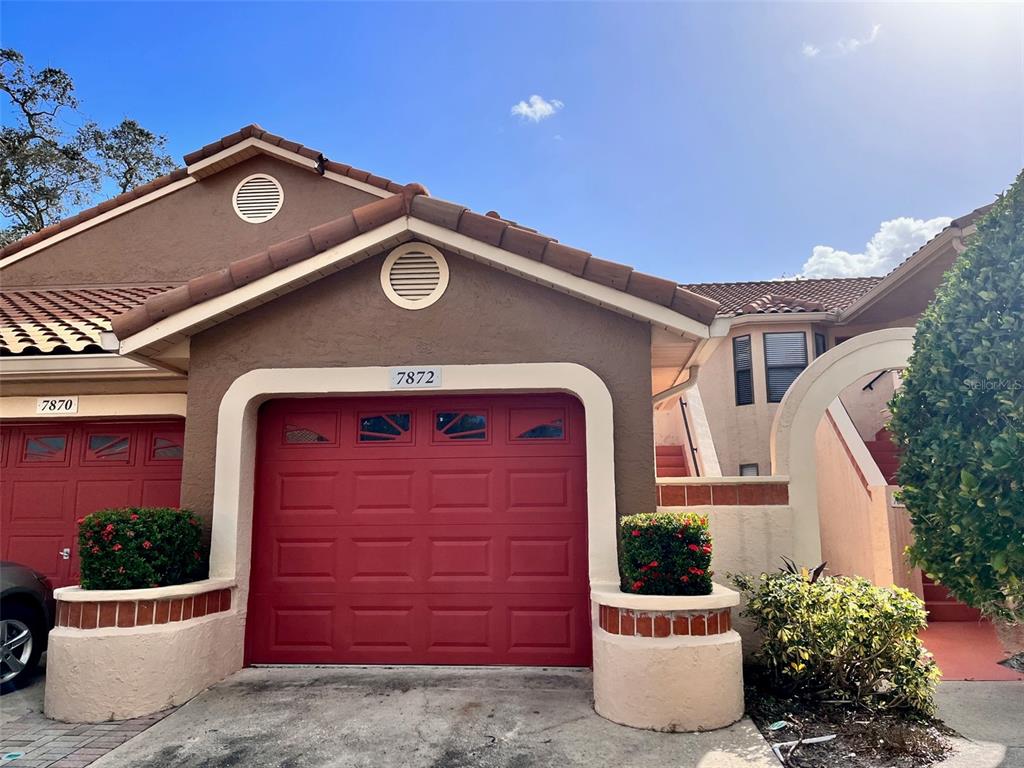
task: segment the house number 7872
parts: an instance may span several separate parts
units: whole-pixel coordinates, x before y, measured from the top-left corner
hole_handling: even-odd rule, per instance
[[[390,370],[390,386],[394,389],[419,388],[436,388],[441,386],[441,369],[437,367],[397,367]]]

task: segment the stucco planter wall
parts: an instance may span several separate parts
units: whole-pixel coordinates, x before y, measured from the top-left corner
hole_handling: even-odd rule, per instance
[[[135,718],[183,703],[201,691],[243,667],[244,621],[235,604],[233,580],[212,579],[177,586],[135,590],[87,591],[75,586],[57,590],[58,624],[49,636],[44,709],[48,717],[67,722],[94,722]]]
[[[731,609],[739,603],[739,594],[716,583],[712,595],[691,597],[630,595],[620,592],[616,584],[591,588],[595,613],[593,653],[595,711],[604,718],[632,727],[664,731],[703,731],[729,726],[744,714],[741,637],[731,627]]]

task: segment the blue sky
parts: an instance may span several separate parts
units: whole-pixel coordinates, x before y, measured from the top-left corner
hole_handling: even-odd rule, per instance
[[[1024,5],[685,4],[191,3],[4,3],[0,15],[2,44],[22,51],[31,64],[61,66],[74,77],[85,115],[109,125],[127,116],[166,136],[176,158],[250,122],[323,151],[330,157],[402,182],[422,181],[434,195],[512,218],[595,254],[684,282],[767,278],[801,273],[814,253],[808,274],[883,272],[946,220],[992,200],[1024,166]],[[538,120],[513,113],[513,106],[537,94],[552,113]]]

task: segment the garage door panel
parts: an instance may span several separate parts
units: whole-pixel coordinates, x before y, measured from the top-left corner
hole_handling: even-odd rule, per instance
[[[334,594],[342,583],[342,544],[334,527],[317,526],[277,528],[267,536],[255,537],[252,558],[262,566],[254,569],[251,576],[252,590],[256,593],[299,595],[308,594]]]
[[[299,594],[286,596],[267,596],[263,604],[265,608],[258,622],[251,619],[246,622],[250,638],[286,663],[329,661],[339,644],[339,608],[332,597]]]
[[[64,546],[65,538],[61,533],[43,534],[10,535],[6,538],[3,559],[19,563],[31,567],[53,580],[61,578],[64,568],[64,562],[59,553]]]
[[[76,582],[78,576],[77,519],[99,509],[129,505],[178,506],[180,489],[183,421],[77,421],[49,420],[44,423],[5,423],[0,429],[0,440],[6,448],[6,466],[0,476],[0,550],[5,558],[29,565],[46,574],[56,588]],[[150,443],[159,436],[164,440],[150,452]],[[72,556],[66,560],[58,553],[69,548]]]
[[[67,481],[49,479],[44,481],[26,480],[10,480],[11,492],[10,511],[4,522],[9,524],[32,523],[38,527],[52,522],[60,525],[65,522],[68,515],[65,502],[68,485]]]
[[[107,479],[103,480],[85,480],[77,482],[75,486],[75,496],[74,511],[76,519],[100,510],[118,508],[129,506],[137,506],[141,495],[141,481],[134,479]]]
[[[416,508],[415,499],[416,473],[410,469],[382,469],[380,464],[364,467],[354,467],[352,474],[351,512],[354,518],[364,518],[383,514],[412,516]]]
[[[252,663],[590,664],[590,650],[586,528],[585,459],[582,408],[568,397],[554,395],[504,397],[331,399],[266,403],[260,427],[247,654]],[[280,439],[285,423],[310,426],[306,411],[322,425],[338,424],[326,441],[296,451]],[[310,624],[310,643],[302,645],[301,632],[282,628],[285,620]],[[461,431],[482,439],[452,437]]]

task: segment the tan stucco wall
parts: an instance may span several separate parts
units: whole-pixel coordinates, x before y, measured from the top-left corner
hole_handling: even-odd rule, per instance
[[[815,437],[817,460],[817,487],[822,559],[828,563],[829,573],[863,576],[879,584],[891,584],[893,580],[885,485],[866,488],[837,430],[827,416],[820,421]],[[858,439],[851,422],[848,426],[850,439]]]
[[[44,709],[47,716],[66,722],[97,722],[135,718],[185,703],[201,691],[243,667],[244,616],[237,608],[190,621],[130,628],[114,627],[90,630],[56,627],[49,635]]]
[[[596,372],[612,394],[614,414],[616,501],[620,515],[655,509],[652,409],[650,403],[650,326],[458,256],[446,254],[451,274],[448,290],[436,304],[415,312],[393,306],[380,289],[379,273],[383,257],[375,257],[192,337],[186,445],[182,495],[183,504],[209,519],[212,508],[217,412],[223,394],[235,379],[253,369],[295,367],[341,367],[413,364],[431,365],[530,362],[575,362]]]
[[[24,396],[78,395],[95,394],[109,395],[115,394],[154,393],[183,393],[187,391],[187,381],[183,378],[167,379],[114,380],[83,381],[75,382],[62,381],[48,382],[43,381],[27,382],[3,382],[0,388],[3,397]]]
[[[722,476],[738,476],[740,464],[757,463],[761,475],[771,474],[769,440],[772,423],[779,404],[767,402],[762,333],[779,332],[803,332],[807,335],[808,363],[814,359],[813,335],[814,327],[808,323],[764,324],[758,323],[731,329],[729,336],[722,341],[701,368],[697,384],[714,441]],[[732,339],[737,336],[750,335],[753,365],[754,404],[736,406]]]
[[[261,155],[82,232],[4,267],[0,276],[5,288],[131,283],[182,282],[301,233],[314,226],[346,214],[356,207],[380,198],[321,177],[311,171]],[[282,210],[267,222],[252,225],[240,219],[232,208],[232,195],[237,184],[246,177],[257,172],[272,174],[281,184],[285,195]]]
[[[735,631],[704,637],[641,638],[611,635],[595,627],[593,649],[595,711],[606,719],[636,728],[672,732],[707,731],[727,726],[742,718],[744,707],[741,638]]]

